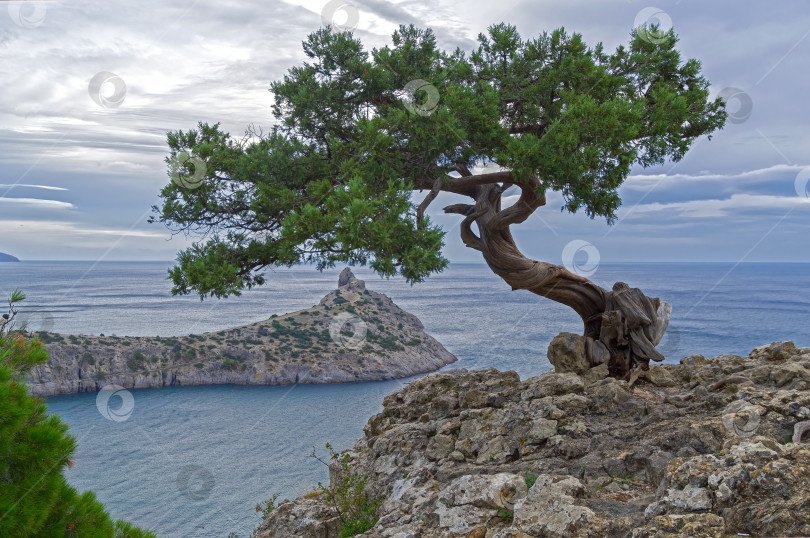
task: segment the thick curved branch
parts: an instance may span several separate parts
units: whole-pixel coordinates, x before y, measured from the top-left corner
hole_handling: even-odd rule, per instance
[[[512,171],[502,171],[468,176],[456,177],[445,175],[440,178],[442,184],[440,190],[444,192],[449,192],[474,197],[476,197],[475,189],[480,186],[501,183],[510,185],[519,183],[514,179]],[[415,179],[413,186],[414,190],[432,189],[435,183],[436,178],[426,176]]]
[[[504,230],[510,225],[524,222],[536,209],[546,204],[545,194],[538,195],[538,191],[541,187],[539,180],[536,175],[532,175],[528,184],[520,184],[521,191],[521,195],[517,202],[511,206],[496,213],[490,221],[490,226],[495,230]]]
[[[512,184],[518,184],[513,175],[512,170],[502,171],[482,174],[472,175],[467,177],[451,178],[452,188],[461,189],[467,189],[479,186],[499,183]]]
[[[465,217],[460,226],[461,239],[466,246],[479,251],[483,251],[483,246],[479,237],[471,230],[471,224],[485,213],[486,209],[482,210],[480,209],[476,210],[476,206],[469,204],[453,204],[444,208],[444,212],[450,214],[452,213],[457,214],[464,215]]]
[[[443,210],[444,212],[450,214],[458,214],[462,215],[467,216],[471,214],[475,211],[475,206],[470,204],[454,204],[444,207]]]
[[[477,213],[472,213],[463,220],[460,226],[460,235],[463,242],[466,246],[475,250],[483,251],[480,238],[472,231],[471,226],[472,222],[474,222],[477,217]]]

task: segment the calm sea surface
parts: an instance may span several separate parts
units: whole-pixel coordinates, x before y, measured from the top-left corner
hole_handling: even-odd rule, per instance
[[[49,410],[62,416],[79,442],[74,467],[66,473],[71,483],[81,490],[92,489],[115,517],[125,518],[155,530],[160,536],[248,536],[260,520],[252,508],[275,493],[292,498],[327,478],[326,468],[309,456],[314,445],[320,449],[327,440],[338,449],[351,448],[370,415],[380,411],[383,397],[409,380],[324,386],[250,387],[233,386],[189,387],[131,391],[135,405],[127,421],[109,421],[97,410],[95,393],[48,398]],[[336,286],[339,269],[320,273],[309,267],[268,273],[268,285],[229,299],[200,302],[197,297],[171,297],[165,263],[22,262],[0,264],[0,294],[5,297],[17,286],[29,295],[24,313],[30,328],[77,334],[154,335],[167,336],[200,333],[251,323],[279,314],[312,306]],[[667,335],[659,347],[671,363],[691,354],[748,353],[753,347],[778,340],[793,340],[799,346],[810,346],[810,264],[602,264],[592,279],[607,288],[619,279],[673,304],[673,316]],[[388,294],[398,305],[421,318],[427,330],[460,359],[449,367],[515,369],[523,378],[546,372],[550,367],[544,355],[549,341],[560,331],[580,332],[580,320],[570,309],[526,292],[513,292],[484,266],[456,264],[441,274],[413,287],[399,279],[384,280],[359,267],[354,272],[370,289]]]

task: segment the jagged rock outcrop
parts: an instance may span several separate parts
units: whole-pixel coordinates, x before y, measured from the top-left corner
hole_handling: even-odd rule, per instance
[[[710,359],[697,355],[684,358],[679,365],[654,366],[633,384],[608,377],[604,363],[579,374],[555,371],[521,381],[516,373],[492,369],[454,374],[440,373],[424,376],[385,398],[383,411],[369,420],[363,436],[349,453],[354,472],[367,476],[367,494],[382,501],[377,524],[362,536],[377,537],[630,537],[635,538],[732,536],[742,533],[754,536],[805,536],[810,534],[810,439],[794,441],[796,426],[810,420],[810,348],[799,348],[787,341],[757,348],[747,357],[723,355]],[[283,502],[255,531],[254,537],[338,537],[339,521],[323,493],[313,492],[304,499]]]
[[[333,383],[395,379],[435,370],[458,360],[436,340],[424,332],[424,326],[415,316],[401,309],[386,295],[371,291],[346,268],[340,276],[338,289],[328,294],[314,307],[253,324],[222,331],[174,338],[67,335],[36,333],[47,345],[49,359],[45,364],[35,367],[28,376],[27,382],[33,394],[42,395],[97,391],[109,384],[135,389],[182,385],[230,384],[281,385],[300,383]]]

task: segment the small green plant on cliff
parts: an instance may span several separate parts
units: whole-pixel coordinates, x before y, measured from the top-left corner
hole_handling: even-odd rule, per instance
[[[537,479],[537,475],[534,473],[528,472],[524,477],[525,483],[528,491],[535,483]]]
[[[330,461],[338,467],[335,480],[327,487],[319,482],[317,486],[325,492],[327,502],[331,504],[338,516],[341,523],[340,538],[346,538],[360,534],[372,528],[378,520],[377,510],[383,500],[379,498],[370,500],[365,490],[367,482],[367,478],[353,469],[350,455],[346,452],[336,452],[330,444],[326,442],[325,447],[330,455]],[[314,447],[310,456],[330,468],[330,463],[320,458]]]
[[[274,493],[271,498],[260,503],[256,505],[255,510],[257,513],[261,514],[262,519],[265,519],[276,507],[276,501],[280,494]]]
[[[498,506],[498,517],[500,517],[504,519],[509,522],[513,521],[514,517],[514,512],[502,506]]]

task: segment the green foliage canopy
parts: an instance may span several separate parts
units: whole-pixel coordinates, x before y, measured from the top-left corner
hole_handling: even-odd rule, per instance
[[[648,40],[645,32],[632,32],[630,43],[608,54],[600,44],[588,48],[581,35],[560,29],[525,41],[510,24],[491,26],[472,53],[439,51],[433,31],[403,26],[393,34],[391,45],[368,52],[350,32],[334,32],[328,27],[311,34],[302,45],[308,60],[273,84],[275,127],[266,134],[250,129],[243,138],[233,138],[216,124],[168,133],[169,164],[181,180],[169,183],[161,192],[162,206],[155,206],[152,220],[164,223],[173,230],[200,236],[201,240],[178,254],[178,264],[170,270],[174,293],[223,297],[263,283],[262,269],[313,261],[320,269],[337,263],[366,264],[382,276],[401,274],[410,282],[419,282],[448,264],[441,252],[445,233],[423,213],[440,191],[473,196],[475,186],[497,183],[501,187],[531,184],[538,201],[548,191],[562,192],[565,210],[615,220],[620,201],[617,191],[634,163],[644,167],[682,158],[696,138],[723,126],[726,115],[721,99],[711,100],[698,60],[681,60],[672,30],[664,39]],[[423,204],[414,202],[413,190],[432,190]],[[403,91],[415,79],[430,84],[414,92]],[[501,172],[471,175],[476,166]],[[181,179],[194,173],[193,186]]]

